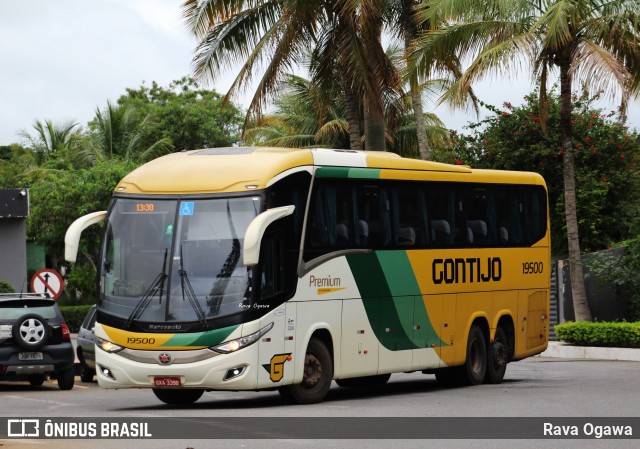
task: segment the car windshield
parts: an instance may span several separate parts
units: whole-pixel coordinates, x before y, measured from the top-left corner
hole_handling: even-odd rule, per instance
[[[262,198],[255,196],[242,198],[171,200],[140,200],[117,198],[112,206],[107,222],[104,257],[101,268],[100,307],[102,311],[126,319],[130,325],[133,321],[158,322],[174,322],[201,321],[241,311],[242,305],[250,301],[249,292],[251,270],[242,264],[241,252],[246,228],[260,210]]]

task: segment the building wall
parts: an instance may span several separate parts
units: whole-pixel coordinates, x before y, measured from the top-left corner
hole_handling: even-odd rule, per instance
[[[13,286],[16,291],[28,291],[28,287],[26,255],[26,218],[2,218],[0,221],[0,280],[6,280]]]

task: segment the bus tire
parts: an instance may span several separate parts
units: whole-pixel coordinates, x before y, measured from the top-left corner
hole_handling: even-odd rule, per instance
[[[390,378],[391,374],[382,374],[380,375],[366,376],[353,378],[343,379],[336,380],[337,385],[341,387],[356,388],[369,388],[378,386],[386,384]]]
[[[329,390],[333,376],[333,365],[330,353],[324,343],[320,340],[312,337],[307,348],[305,357],[303,379],[300,384],[284,386],[279,389],[280,394],[285,400],[299,404],[308,404],[320,402],[325,398]]]
[[[470,330],[467,343],[465,363],[461,366],[457,367],[455,372],[457,383],[462,386],[477,385],[483,383],[485,378],[487,363],[487,346],[482,330],[478,325],[473,324]]]
[[[203,389],[164,389],[154,388],[153,391],[157,398],[166,404],[177,405],[189,405],[194,403],[203,395],[204,391]]]
[[[499,384],[503,381],[509,359],[509,342],[505,333],[501,327],[497,327],[495,334],[494,341],[489,345],[487,357],[487,365],[485,379],[485,383],[494,384]]]

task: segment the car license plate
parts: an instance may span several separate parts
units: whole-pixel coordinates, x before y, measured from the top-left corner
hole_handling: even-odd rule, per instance
[[[164,376],[160,377],[154,377],[154,385],[158,387],[175,387],[180,386],[180,377],[176,376]]]
[[[41,352],[20,352],[19,355],[19,360],[23,361],[36,360],[43,360],[43,353]]]

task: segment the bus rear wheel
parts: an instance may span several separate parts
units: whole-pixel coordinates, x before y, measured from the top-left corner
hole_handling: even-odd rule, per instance
[[[494,340],[489,347],[487,357],[487,365],[485,379],[485,383],[496,384],[502,383],[505,374],[510,352],[509,347],[509,342],[505,333],[502,328],[498,327],[496,330]]]
[[[455,374],[458,385],[477,385],[483,383],[485,377],[487,366],[487,349],[486,342],[483,331],[478,325],[474,324],[470,330],[467,343],[466,358],[464,365],[455,368]]]
[[[158,389],[154,388],[153,391],[157,398],[166,404],[177,405],[187,405],[195,403],[204,393],[204,389]]]
[[[300,384],[281,387],[279,391],[282,397],[288,401],[300,404],[307,404],[320,402],[324,399],[329,390],[333,376],[333,365],[330,353],[324,343],[316,338],[312,338],[308,345],[305,357],[303,378]]]

